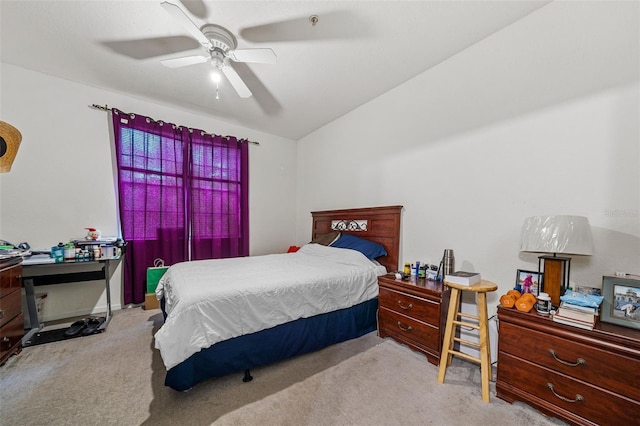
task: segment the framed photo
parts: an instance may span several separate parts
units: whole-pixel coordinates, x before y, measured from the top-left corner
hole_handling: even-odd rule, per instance
[[[607,276],[603,276],[602,295],[604,298],[601,314],[601,321],[615,324],[637,329],[640,329],[640,280],[621,277]]]
[[[535,271],[530,271],[518,269],[516,279],[515,289],[521,292],[521,293],[526,291],[524,290],[528,287],[531,293],[537,296],[539,293],[542,283],[543,274],[539,273]]]
[[[602,294],[601,289],[575,284],[572,291],[583,294],[601,296]]]

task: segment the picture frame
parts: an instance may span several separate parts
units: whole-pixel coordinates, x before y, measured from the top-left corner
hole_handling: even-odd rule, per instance
[[[579,285],[575,284],[572,291],[583,294],[600,296],[603,294],[602,293],[601,289],[582,285]]]
[[[614,276],[603,276],[602,291],[603,300],[600,317],[601,321],[615,324],[640,330],[640,279],[636,279]]]
[[[531,276],[530,292],[537,297],[542,287],[543,274],[536,271],[532,271],[519,269],[517,271],[515,287],[514,288],[522,293],[525,287],[525,281]]]

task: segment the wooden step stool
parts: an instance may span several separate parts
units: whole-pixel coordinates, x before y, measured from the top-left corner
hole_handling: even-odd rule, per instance
[[[490,347],[490,342],[488,324],[488,316],[486,300],[486,293],[497,290],[497,285],[490,281],[482,280],[478,283],[470,286],[461,285],[445,281],[445,285],[451,288],[450,301],[440,360],[438,382],[443,384],[447,368],[451,363],[453,355],[460,356],[466,359],[480,364],[481,370],[482,398],[484,402],[489,402],[489,382],[491,374]],[[467,314],[460,311],[461,291],[475,292],[477,296],[476,300],[478,316]],[[456,337],[455,329],[459,326],[467,327],[479,331],[479,343],[473,342]],[[481,356],[477,358],[454,349],[454,345],[456,341],[461,344],[478,348]],[[477,324],[463,320],[465,319],[475,320]]]

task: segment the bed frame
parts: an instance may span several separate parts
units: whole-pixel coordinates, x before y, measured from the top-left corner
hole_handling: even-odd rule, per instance
[[[402,206],[388,206],[386,207],[377,207],[322,211],[313,212],[312,239],[314,239],[319,235],[336,230],[363,238],[381,244],[387,250],[387,256],[376,259],[386,267],[388,272],[397,271],[399,266],[400,228]]]
[[[167,371],[165,385],[179,391],[188,390],[196,384],[207,379],[244,371],[243,381],[251,381],[250,369],[321,349],[328,346],[358,337],[376,330],[378,301],[377,297],[352,307],[307,318],[303,318],[258,332],[223,341],[194,354],[188,359]],[[378,207],[312,212],[313,220],[312,239],[333,229],[358,236],[382,244],[388,254],[377,260],[390,271],[398,270],[401,206]],[[162,308],[164,313],[164,300],[161,300]]]

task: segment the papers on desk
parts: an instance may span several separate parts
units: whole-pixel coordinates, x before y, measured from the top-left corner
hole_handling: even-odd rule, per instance
[[[55,263],[55,259],[46,254],[43,254],[39,255],[33,255],[29,257],[25,257],[23,260],[22,264],[25,265],[47,264],[51,263]]]
[[[15,249],[11,248],[13,249],[0,249],[0,260],[3,259],[7,259],[25,255],[25,253],[30,254],[20,249]]]

